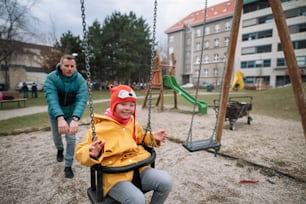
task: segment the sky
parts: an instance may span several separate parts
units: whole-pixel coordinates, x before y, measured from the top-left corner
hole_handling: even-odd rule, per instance
[[[55,34],[58,39],[69,30],[75,35],[83,36],[82,29],[81,5],[79,0],[36,0],[36,3],[31,8],[30,14],[34,17],[39,20],[36,24],[37,29],[37,33],[43,33],[46,38],[41,41],[49,41],[46,40],[51,33]],[[152,28],[153,22],[154,0],[85,0],[85,14],[87,26],[91,26],[94,20],[98,20],[102,25],[106,16],[111,16],[113,12],[118,11],[123,14],[127,14],[132,10],[138,18],[142,17]],[[157,40],[161,41],[166,39],[165,30],[186,16],[195,11],[200,10],[205,8],[205,0],[158,0],[157,5],[157,13],[156,36]],[[207,0],[208,7],[225,1],[227,0]],[[29,2],[33,2],[33,0],[19,0],[20,3],[25,4]],[[48,44],[48,42],[44,42],[44,44]]]

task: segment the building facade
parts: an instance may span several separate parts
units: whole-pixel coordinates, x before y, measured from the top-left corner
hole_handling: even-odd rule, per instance
[[[11,46],[14,51],[8,59],[8,65],[5,65],[3,61],[0,65],[0,83],[2,88],[6,83],[8,87],[6,89],[12,90],[16,88],[15,86],[20,82],[29,82],[27,81],[35,82],[41,86],[44,82],[47,74],[42,67],[42,52],[54,48],[47,46],[27,43],[16,41],[14,41]]]
[[[268,1],[260,1],[248,0],[243,7],[243,14],[241,18],[240,29],[236,55],[235,58],[235,68],[244,73],[246,83],[253,84],[262,84],[269,85],[273,87],[281,86],[290,83],[288,71],[288,67],[285,60],[277,29],[272,12],[271,8]],[[293,46],[302,79],[305,83],[306,79],[306,7],[306,1],[302,0],[282,0],[282,6]]]
[[[236,0],[230,0],[223,3],[206,8],[206,20],[204,17],[205,10],[200,10],[192,13],[177,23],[173,25],[165,31],[168,36],[168,50],[169,54],[174,53],[177,59],[176,78],[181,85],[189,82],[196,85],[199,78],[200,84],[206,82],[219,86],[222,81],[227,55],[227,49],[230,42],[231,28],[235,5]],[[268,1],[249,0],[244,3],[235,55],[234,72],[241,71],[244,75],[245,83],[250,84],[262,83],[274,87],[290,83],[287,67],[280,42],[276,26],[274,22],[272,12]],[[302,0],[282,0],[282,4],[298,63],[303,81],[306,81],[305,77],[306,55],[306,16],[305,12],[306,8],[306,1]]]

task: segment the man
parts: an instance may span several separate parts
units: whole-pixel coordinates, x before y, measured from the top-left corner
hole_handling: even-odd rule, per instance
[[[65,167],[64,172],[66,178],[73,178],[74,175],[71,166],[72,166],[76,142],[76,138],[75,136],[78,131],[79,125],[79,121],[83,113],[86,106],[88,93],[85,79],[82,76],[76,69],[76,62],[74,56],[70,55],[64,55],[61,59],[59,64],[56,65],[56,69],[50,73],[48,75],[44,84],[44,92],[48,105],[48,111],[53,139],[55,146],[57,149],[57,161],[62,162],[64,158],[63,154],[64,150],[64,147],[62,139],[62,135],[65,136],[66,142]]]

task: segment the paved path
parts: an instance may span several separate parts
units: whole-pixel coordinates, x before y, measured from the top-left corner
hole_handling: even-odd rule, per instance
[[[28,107],[15,109],[7,110],[0,110],[0,120],[4,120],[20,116],[36,114],[37,113],[47,112],[47,106],[31,106],[33,107]],[[106,99],[102,100],[95,100],[94,103],[106,102],[110,100],[109,99]]]
[[[20,116],[29,115],[43,112],[47,112],[47,106],[35,106],[31,107],[28,107],[15,109],[7,110],[0,110],[0,120],[4,120]],[[101,100],[94,100],[94,103],[98,103],[105,102],[109,101],[109,99],[103,99]],[[204,93],[207,94],[217,94],[215,93]],[[144,96],[141,96],[137,98],[144,98]],[[199,95],[203,95],[203,93],[199,93]],[[156,98],[156,96],[152,96],[152,98]],[[165,96],[169,95],[171,94],[165,94]]]

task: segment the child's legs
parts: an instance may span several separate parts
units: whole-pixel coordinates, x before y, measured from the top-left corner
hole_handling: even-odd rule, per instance
[[[108,195],[117,201],[123,204],[143,204],[145,203],[145,199],[143,193],[134,185],[130,182],[126,181],[122,181],[113,186],[109,192]]]
[[[154,192],[150,203],[153,204],[160,204],[164,203],[168,196],[172,188],[173,182],[171,177],[167,172],[163,171],[153,168],[148,168],[143,171],[140,176],[141,176],[141,181],[143,190],[146,191],[153,190]]]
[[[55,146],[57,149],[58,150],[63,150],[63,144],[61,135],[58,132],[58,123],[55,117],[53,117],[49,115],[49,118],[51,126],[51,130],[53,139]]]

